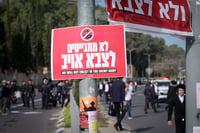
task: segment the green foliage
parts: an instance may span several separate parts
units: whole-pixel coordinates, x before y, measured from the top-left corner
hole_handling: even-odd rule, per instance
[[[44,66],[50,67],[50,58],[51,30],[54,28],[58,28],[71,26],[75,26],[77,22],[76,12],[76,4],[72,5],[68,0],[56,0],[58,1],[50,0],[4,0],[0,2],[0,34],[2,35],[0,38],[0,59],[4,60],[7,62],[0,61],[0,65],[3,69],[12,70],[17,70],[22,72],[33,71],[31,70],[38,71]]]

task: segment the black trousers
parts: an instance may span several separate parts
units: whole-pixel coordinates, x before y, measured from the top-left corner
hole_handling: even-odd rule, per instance
[[[185,123],[184,122],[178,123],[176,121],[176,133],[185,133]]]
[[[48,106],[48,98],[49,98],[47,94],[42,94],[42,108],[46,108],[47,110]]]
[[[147,112],[147,109],[149,105],[150,102],[151,104],[151,106],[155,113],[157,111],[155,105],[155,101],[154,103],[155,100],[151,98],[145,98],[145,104],[144,111]]]
[[[121,130],[122,128],[122,126],[121,121],[122,121],[124,117],[126,112],[125,108],[123,104],[123,102],[114,102],[115,109],[117,121],[116,124],[117,128],[118,126]]]
[[[34,94],[29,94],[31,95],[27,95],[26,98],[26,106],[29,107],[30,107],[30,99],[32,103],[32,107],[34,108]]]

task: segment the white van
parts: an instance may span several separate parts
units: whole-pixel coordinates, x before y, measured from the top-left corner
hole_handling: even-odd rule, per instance
[[[158,84],[158,98],[159,102],[162,102],[166,100],[168,91],[169,90],[169,86],[171,81],[169,80],[155,80],[154,83],[157,82]]]

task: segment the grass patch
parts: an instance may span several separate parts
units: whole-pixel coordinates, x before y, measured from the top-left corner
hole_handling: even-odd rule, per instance
[[[71,127],[71,119],[70,108],[70,104],[68,104],[68,105],[65,109],[63,113],[64,117],[64,121],[62,126],[63,128],[67,128]]]

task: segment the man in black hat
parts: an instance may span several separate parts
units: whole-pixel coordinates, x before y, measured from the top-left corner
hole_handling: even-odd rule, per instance
[[[171,100],[169,104],[168,115],[168,125],[171,126],[172,124],[172,118],[173,108],[175,108],[174,110],[175,116],[176,132],[177,133],[185,133],[185,100],[186,102],[185,97],[185,85],[180,84],[180,85],[177,86],[177,95]]]

